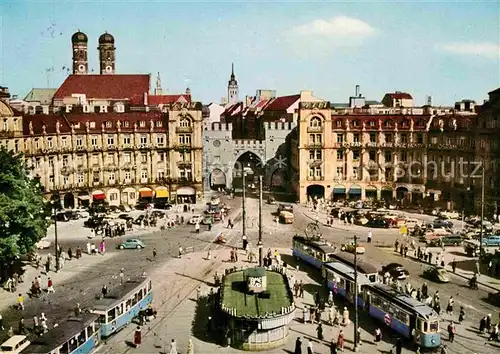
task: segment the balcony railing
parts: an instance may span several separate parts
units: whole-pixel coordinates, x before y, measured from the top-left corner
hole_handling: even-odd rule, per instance
[[[310,133],[318,132],[322,132],[324,128],[322,127],[324,126],[308,126],[307,128],[307,132]]]
[[[186,127],[181,127],[179,126],[175,128],[176,133],[192,133],[193,131],[193,127],[190,126]]]
[[[321,166],[323,162],[323,160],[319,159],[310,159],[308,162],[309,166]]]
[[[323,147],[323,143],[321,142],[309,142],[307,143],[306,144],[306,148],[321,148]]]
[[[187,167],[192,165],[192,161],[188,161],[180,160],[182,161],[177,161],[177,165],[180,167]]]
[[[308,176],[307,179],[309,181],[322,181],[324,180],[324,176]]]

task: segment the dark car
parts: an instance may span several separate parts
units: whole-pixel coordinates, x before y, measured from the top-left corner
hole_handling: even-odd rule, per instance
[[[445,268],[432,266],[424,270],[423,275],[427,278],[434,281],[439,282],[445,283],[450,282],[450,277],[448,273]]]
[[[404,268],[401,264],[393,263],[391,263],[387,265],[382,267],[381,275],[385,275],[385,273],[389,273],[392,279],[398,279],[400,280],[405,279],[409,276],[409,272],[406,270]]]
[[[432,228],[436,229],[441,228],[451,228],[453,227],[453,223],[450,221],[446,219],[435,219],[432,224]]]
[[[59,222],[66,222],[70,220],[66,214],[67,213],[61,212],[54,215],[52,215],[52,220],[55,220]]]
[[[159,218],[163,218],[165,216],[165,212],[156,210],[155,210],[151,212],[151,216],[154,217]]]
[[[364,225],[365,227],[376,228],[389,228],[390,225],[389,224],[386,220],[382,219],[371,219],[365,224]]]
[[[136,219],[132,221],[134,223],[132,224],[140,225],[141,223],[145,218],[145,216],[143,215],[139,215]]]
[[[133,217],[129,216],[131,215],[125,214],[121,214],[117,217],[120,219],[128,221],[130,220],[134,220]]]
[[[493,293],[489,293],[488,296],[488,301],[493,304],[500,307],[500,290],[499,292]]]
[[[67,211],[64,213],[69,220],[76,220],[80,219],[81,215],[76,212],[72,211]]]
[[[84,227],[90,228],[93,229],[102,225],[104,225],[105,222],[103,217],[98,217],[94,216],[84,221]]]

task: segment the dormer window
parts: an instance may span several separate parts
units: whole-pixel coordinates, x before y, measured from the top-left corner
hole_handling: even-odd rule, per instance
[[[145,127],[146,126],[146,122],[144,121],[140,121],[139,124],[140,127]]]
[[[85,113],[89,113],[91,112],[91,108],[90,105],[83,105],[83,112]]]
[[[110,121],[106,121],[105,125],[107,129],[108,128],[111,128],[112,126],[112,122]]]
[[[352,126],[355,127],[359,127],[360,125],[360,124],[359,120],[355,120],[352,122]]]
[[[402,127],[406,127],[405,128],[409,127],[409,121],[406,119],[402,121]]]
[[[93,121],[89,123],[90,128],[95,128],[96,126],[95,121],[94,123]]]
[[[121,103],[117,103],[114,108],[115,112],[119,113],[123,113],[124,111],[124,105]]]
[[[156,127],[162,127],[163,123],[162,125],[162,121],[156,121]]]
[[[124,121],[123,124],[124,127],[127,128],[129,127],[129,121]]]
[[[103,106],[105,105],[101,106],[100,107],[100,113],[107,113],[107,106]]]
[[[384,123],[384,125],[386,128],[393,127],[393,123],[392,120],[386,120]]]
[[[76,129],[80,129],[80,122],[79,122],[75,124],[74,125],[75,130]]]
[[[337,128],[341,128],[342,126],[342,121],[341,120],[337,120],[336,122],[336,126]]]
[[[66,105],[66,113],[70,113],[72,109],[72,105]]]
[[[369,122],[369,126],[371,127],[375,127],[376,126],[376,122],[372,120],[372,121]]]
[[[8,121],[7,119],[4,119],[3,124],[3,129],[4,131],[8,131],[9,130],[9,126]]]

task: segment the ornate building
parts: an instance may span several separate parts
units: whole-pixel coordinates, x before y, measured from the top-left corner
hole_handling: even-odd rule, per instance
[[[64,207],[71,207],[97,200],[106,200],[110,205],[135,204],[141,200],[168,199],[179,202],[194,202],[202,196],[202,133],[202,103],[191,102],[191,95],[149,95],[150,75],[122,75],[114,74],[114,38],[107,33],[101,36],[99,48],[101,72],[115,75],[87,75],[86,36],[81,31],[72,36],[74,68],[85,68],[69,76],[55,93],[50,106],[42,111],[46,114],[27,114],[23,117],[5,103],[1,103],[0,144],[25,155],[34,177],[40,178],[48,199],[57,193]],[[36,109],[31,112],[43,112]]]

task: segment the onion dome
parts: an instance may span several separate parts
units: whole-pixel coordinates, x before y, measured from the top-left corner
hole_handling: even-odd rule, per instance
[[[114,37],[110,34],[106,32],[107,33],[102,34],[99,38],[99,44],[114,44]]]
[[[71,39],[73,43],[83,42],[86,43],[88,42],[88,38],[86,34],[78,30],[77,32],[72,35],[72,39]]]

